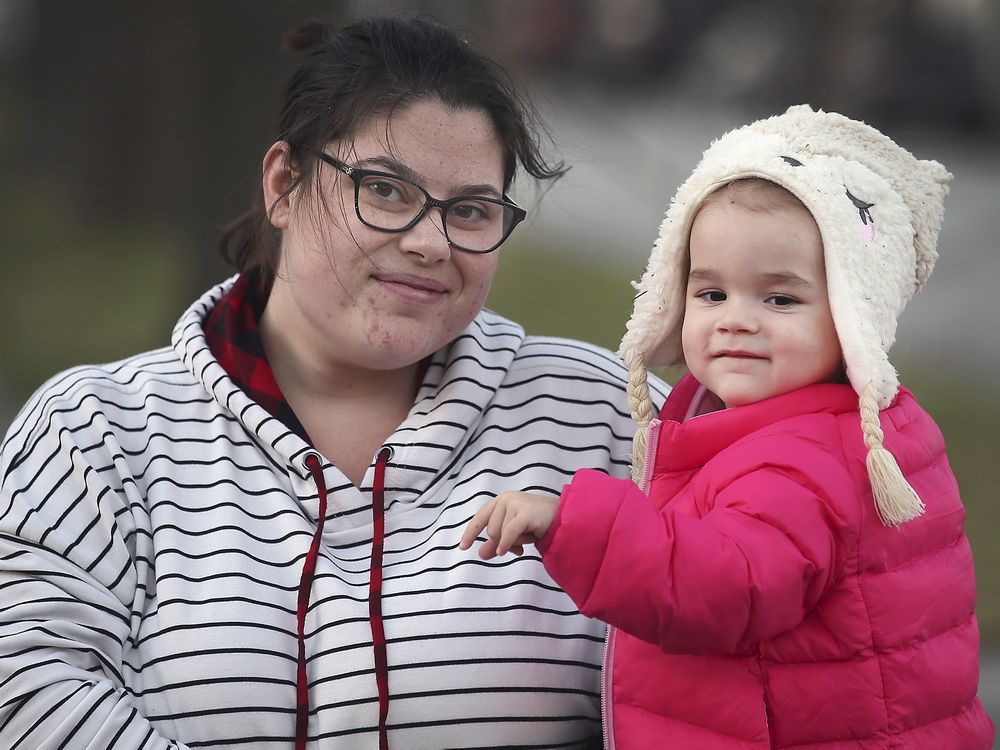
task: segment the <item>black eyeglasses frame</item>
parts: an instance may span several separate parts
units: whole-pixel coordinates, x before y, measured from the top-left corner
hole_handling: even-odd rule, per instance
[[[464,252],[476,254],[486,254],[494,251],[508,239],[516,226],[526,218],[527,213],[504,193],[500,199],[479,195],[462,195],[443,200],[434,198],[421,186],[395,174],[387,172],[354,167],[323,151],[314,151],[316,156],[351,179],[354,184],[354,203],[357,217],[366,227],[389,233],[401,233],[411,229],[428,214],[431,208],[440,208],[442,215],[442,226],[449,245]],[[422,193],[425,198],[422,208],[408,224],[399,228],[387,228],[371,224],[362,215],[359,203],[360,188],[363,180],[370,176],[383,177],[411,185]],[[470,200],[483,201],[503,206],[512,211],[512,218],[501,239],[493,246],[485,250],[471,249],[456,243],[448,236],[447,212],[451,206]]]

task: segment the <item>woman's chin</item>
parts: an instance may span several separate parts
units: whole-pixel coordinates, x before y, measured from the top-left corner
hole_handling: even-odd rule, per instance
[[[370,343],[369,347],[359,353],[363,369],[378,371],[402,370],[417,365],[450,341],[455,336],[443,337],[402,330],[381,332],[375,339],[369,339]]]

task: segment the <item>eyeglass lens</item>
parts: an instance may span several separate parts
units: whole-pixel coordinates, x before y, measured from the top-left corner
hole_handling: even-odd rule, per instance
[[[411,223],[424,207],[426,196],[416,186],[404,180],[397,180],[381,175],[366,175],[358,184],[357,203],[359,214],[366,223],[377,228],[392,230],[402,229]],[[451,243],[465,249],[480,251],[491,249],[503,240],[514,218],[514,212],[502,203],[482,198],[476,198],[449,204],[445,213],[446,233]]]

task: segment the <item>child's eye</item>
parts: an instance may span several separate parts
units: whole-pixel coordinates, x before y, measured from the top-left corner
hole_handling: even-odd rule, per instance
[[[698,298],[710,303],[719,303],[726,300],[726,294],[719,290],[706,290],[694,295]]]
[[[789,307],[798,303],[796,299],[787,295],[779,294],[774,294],[767,297],[765,301],[777,307]]]

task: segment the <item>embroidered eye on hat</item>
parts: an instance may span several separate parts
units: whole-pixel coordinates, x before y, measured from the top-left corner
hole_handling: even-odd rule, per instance
[[[858,394],[868,457],[868,470],[882,522],[892,526],[921,515],[924,506],[903,478],[892,456],[883,448],[878,413],[894,399],[900,383],[888,356],[901,310],[926,281],[937,259],[936,245],[951,174],[938,162],[918,159],[875,128],[842,115],[797,105],[778,115],[732,130],[711,144],[690,177],[680,186],[666,213],[643,276],[635,285],[638,295],[618,353],[630,368],[630,402],[640,427],[634,453],[634,472],[640,473],[645,430],[652,415],[646,384],[646,368],[682,363],[681,324],[683,320],[687,247],[691,224],[706,197],[724,185],[740,178],[762,178],[776,183],[796,196],[812,214],[822,237],[830,305],[850,383]]]

